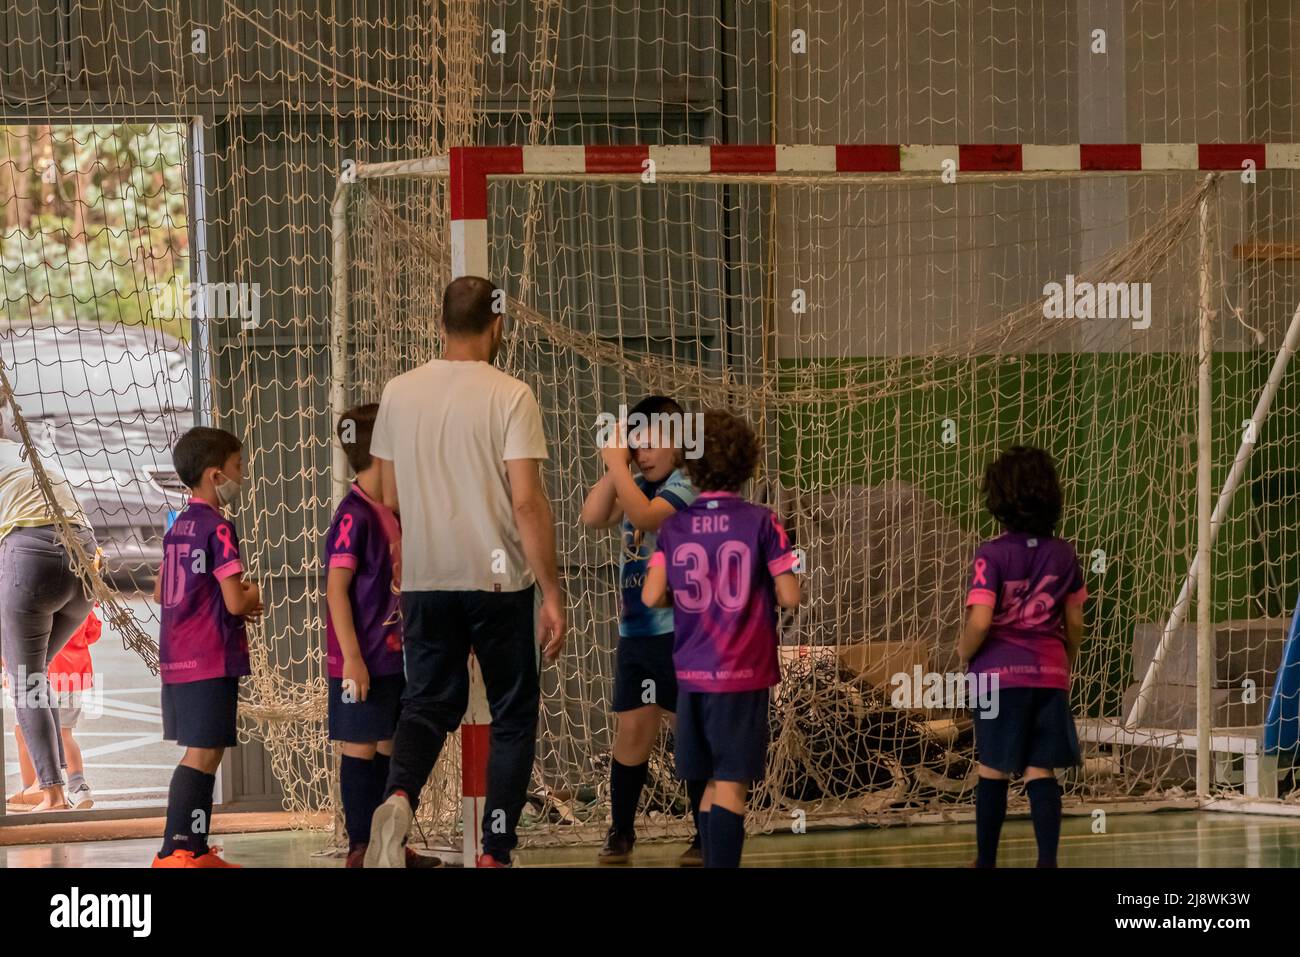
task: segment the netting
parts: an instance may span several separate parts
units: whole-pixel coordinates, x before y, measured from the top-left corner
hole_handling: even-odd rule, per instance
[[[267,606],[244,703],[247,779],[259,779],[263,747],[275,793],[304,820],[329,819],[334,758],[325,740],[320,542],[332,508],[330,389],[375,399],[386,377],[437,351],[435,304],[447,275],[445,179],[359,179],[348,195],[350,293],[345,367],[331,363],[332,198],[346,168],[444,154],[452,145],[594,143],[1282,142],[1296,139],[1295,14],[1289,4],[1045,3],[1005,0],[746,3],[470,0],[352,3],[19,0],[0,20],[2,358],[33,444],[72,481],[108,547],[110,576],[89,575],[116,634],[155,664],[149,563],[178,494],[167,450],[194,419],[228,427],[244,440],[250,488],[234,516]],[[568,657],[546,673],[546,719],[526,837],[599,832],[608,745],[616,542],[577,528],[577,503],[597,472],[590,430],[596,414],[652,390],[739,408],[761,431],[767,452],[754,494],[778,507],[809,556],[808,603],[783,626],[784,667],[769,771],[751,825],[780,828],[796,808],[820,817],[883,820],[968,804],[970,737],[958,714],[893,709],[879,679],[915,663],[949,668],[968,550],[991,530],[975,491],[986,456],[1012,439],[1043,443],[1059,458],[1070,504],[1064,532],[1078,542],[1093,600],[1074,704],[1085,719],[1125,715],[1194,551],[1198,203],[1208,195],[1213,224],[1215,489],[1221,484],[1299,295],[1294,173],[1269,171],[1251,185],[1230,174],[1208,193],[1198,174],[1018,178],[1001,182],[753,177],[580,182],[542,178],[498,183],[490,195],[493,276],[513,297],[505,364],[538,390],[554,455],[548,474],[576,627]],[[1300,403],[1293,372],[1286,376],[1215,548],[1216,728],[1259,726],[1300,576],[1300,485],[1293,464]],[[1190,755],[1156,741],[1139,747],[1090,742],[1088,772],[1069,781],[1072,794],[1091,800],[1170,794],[1190,781]],[[1042,287],[1069,274],[1086,281],[1151,282],[1152,324],[1046,320]],[[1194,723],[1195,671],[1189,626],[1171,651],[1144,725],[1185,730]],[[201,283],[259,285],[260,323],[204,307],[181,310],[159,289]],[[456,741],[433,778],[426,825],[455,829]],[[647,806],[660,830],[674,829],[684,808],[663,749]],[[1214,787],[1240,794],[1243,768],[1228,761]]]
[[[740,411],[764,433],[766,453],[754,494],[775,507],[808,557],[805,605],[782,625],[784,676],[778,692],[767,778],[756,795],[755,827],[786,827],[795,812],[808,818],[885,819],[968,805],[973,795],[972,732],[963,712],[944,706],[903,711],[891,702],[895,673],[953,674],[969,554],[994,528],[978,497],[978,475],[997,450],[1018,442],[1047,447],[1061,464],[1068,504],[1062,532],[1077,543],[1093,598],[1087,642],[1075,676],[1074,705],[1081,718],[1115,719],[1146,663],[1133,661],[1133,635],[1163,624],[1195,547],[1195,421],[1202,269],[1211,280],[1215,351],[1231,357],[1256,344],[1239,297],[1258,298],[1271,283],[1250,289],[1224,241],[1270,211],[1233,176],[1227,185],[1186,173],[1092,178],[1088,187],[1120,196],[1118,220],[1081,203],[1084,179],[1028,177],[947,185],[895,177],[686,177],[661,180],[501,181],[490,190],[492,271],[511,296],[507,367],[530,383],[541,399],[552,455],[547,472],[575,626],[574,651],[550,674],[536,784],[558,833],[582,833],[579,822],[604,820],[601,790],[611,738],[612,651],[616,627],[616,541],[581,528],[577,518],[585,491],[600,474],[594,438],[598,415],[652,392],[670,393],[694,408],[723,404]],[[436,354],[436,291],[448,279],[446,235],[427,228],[428,208],[441,204],[441,179],[363,179],[349,209],[348,402],[372,398],[387,378]],[[1176,796],[1190,785],[1188,754],[1159,745],[1119,749],[1094,740],[1070,790],[1089,800]],[[1138,284],[1150,298],[1130,315],[1070,318],[1046,314],[1045,287],[1069,275],[1077,287]],[[661,787],[649,807],[667,828],[685,808],[661,752]],[[448,766],[436,801],[449,825],[458,811],[456,778]],[[1096,240],[1118,230],[1132,239],[1108,249]]]

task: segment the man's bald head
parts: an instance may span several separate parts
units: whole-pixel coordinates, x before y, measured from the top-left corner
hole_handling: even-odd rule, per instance
[[[442,316],[444,328],[450,336],[477,336],[483,334],[498,316],[493,310],[493,300],[496,289],[488,279],[472,276],[464,276],[450,282],[444,291]]]

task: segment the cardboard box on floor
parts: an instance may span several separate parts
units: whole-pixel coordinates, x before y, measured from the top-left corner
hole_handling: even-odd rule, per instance
[[[783,661],[792,662],[811,657],[827,657],[835,652],[841,668],[887,691],[892,688],[891,680],[894,674],[901,672],[911,675],[915,666],[920,664],[923,672],[930,670],[930,663],[924,642],[917,640],[881,641],[858,642],[842,645],[835,649],[829,646],[785,645],[778,648]]]
[[[931,670],[928,650],[925,642],[918,640],[899,640],[895,641],[865,641],[842,646],[839,650],[839,657],[842,667],[863,678],[868,682],[887,693],[893,690],[892,676],[899,673],[905,673],[910,679],[916,666],[920,666],[923,673]]]
[[[838,656],[841,667],[880,689],[888,700],[895,687],[892,679],[895,674],[903,673],[912,678],[915,667],[919,665],[923,674],[933,670],[925,641],[915,640],[882,641],[857,642],[839,647]],[[781,653],[786,660],[801,659],[819,650],[808,646],[782,646]],[[908,709],[921,720],[941,719],[950,716],[943,709]]]
[[[896,688],[893,678],[898,673],[906,674],[909,682],[914,680],[915,669],[919,666],[922,676],[934,670],[927,643],[920,640],[884,640],[862,642],[844,646],[840,649],[839,658],[844,668],[858,675],[884,693],[888,701]],[[927,722],[938,722],[948,726],[950,714],[946,709],[918,708],[907,709],[916,719]]]

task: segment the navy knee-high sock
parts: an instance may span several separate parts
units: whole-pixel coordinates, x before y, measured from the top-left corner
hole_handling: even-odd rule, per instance
[[[383,803],[385,797],[390,766],[390,756],[377,752],[372,761],[371,791],[369,795],[369,803],[370,811],[368,819],[373,818],[374,811]]]
[[[708,837],[710,820],[712,811],[699,811],[696,817],[696,825],[700,843],[701,853],[704,864],[707,868],[709,860],[709,841]]]
[[[708,849],[705,855],[705,866],[712,868],[737,868],[740,863],[744,839],[744,815],[735,813],[714,803],[710,810],[706,831],[708,843]]]
[[[178,765],[170,782],[164,835],[159,855],[164,858],[179,849],[190,851],[197,855],[206,853],[215,776],[184,765]]]
[[[202,802],[200,807],[201,815],[201,828],[196,835],[199,847],[196,851],[197,855],[203,853],[208,849],[208,843],[212,830],[212,811],[215,787],[215,774],[210,775],[205,774],[203,787],[201,793]],[[192,831],[200,825],[196,823],[191,829]]]
[[[375,776],[379,784],[381,797],[386,789],[387,779],[389,773],[391,761],[391,756],[376,751],[373,761],[373,765]]]
[[[1060,834],[1062,813],[1061,788],[1055,778],[1039,778],[1026,783],[1025,790],[1030,802],[1031,815],[1038,851],[1038,868],[1053,868],[1057,866],[1056,860]]]
[[[369,843],[371,819],[377,806],[374,802],[374,760],[342,755],[340,769],[340,787],[345,826],[348,834],[350,848]]]
[[[375,788],[374,799],[374,805],[376,809],[383,801],[386,793],[391,761],[391,756],[376,752],[372,764],[373,783]]]
[[[617,834],[630,835],[634,833],[635,817],[640,798],[648,773],[648,761],[634,766],[627,766],[612,758],[610,781],[612,827]]]
[[[988,868],[995,867],[1000,833],[1006,814],[1009,780],[979,777],[976,794],[977,856],[976,866]]]
[[[700,812],[700,807],[707,782],[705,781],[691,780],[686,782],[686,788],[696,832],[696,841],[702,843]]]

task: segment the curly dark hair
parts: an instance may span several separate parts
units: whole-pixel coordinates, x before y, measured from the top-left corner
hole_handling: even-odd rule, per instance
[[[354,473],[359,473],[370,466],[373,461],[370,452],[370,446],[372,434],[379,407],[378,403],[366,403],[344,412],[337,423],[336,434]]]
[[[1054,535],[1063,510],[1063,495],[1053,460],[1047,452],[1039,448],[1017,445],[1005,450],[986,467],[982,488],[988,511],[1009,531],[1033,534],[1049,537]]]
[[[756,469],[759,455],[759,444],[754,432],[745,420],[727,410],[709,409],[702,412],[702,453],[699,457],[686,459],[686,466],[694,486],[702,492],[713,491],[738,492],[753,475]]]

